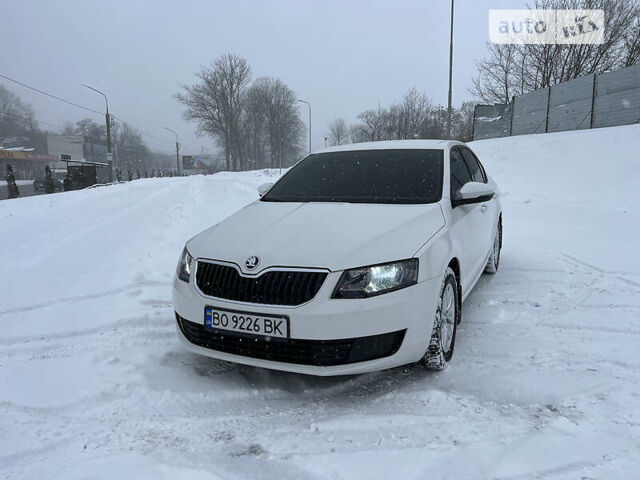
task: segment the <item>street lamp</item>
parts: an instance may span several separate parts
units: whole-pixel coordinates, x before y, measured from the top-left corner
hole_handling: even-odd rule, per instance
[[[312,150],[311,129],[311,107],[310,103],[304,100],[298,99],[298,102],[304,103],[308,106],[309,112],[309,123],[308,121],[309,127],[309,153],[310,155]]]
[[[179,151],[179,145],[177,132],[167,127],[163,127],[167,130],[173,133],[174,133],[176,142],[176,154],[177,168],[177,172],[179,176],[180,174],[180,170]]]
[[[105,100],[106,110],[105,117],[106,123],[107,145],[107,161],[109,165],[109,180],[112,181],[112,157],[111,134],[111,124],[108,105],[108,100],[106,95],[102,92],[88,85],[83,84],[82,86],[98,93],[103,96]]]
[[[451,24],[450,29],[450,42],[449,75],[448,104],[447,123],[447,135],[449,139],[451,136],[451,128],[452,106],[452,75],[453,53],[453,38],[454,16],[454,0],[451,0],[451,16],[450,20]]]

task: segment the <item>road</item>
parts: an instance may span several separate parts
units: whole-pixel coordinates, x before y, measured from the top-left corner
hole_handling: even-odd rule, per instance
[[[44,191],[35,191],[33,184],[20,185],[18,185],[20,197],[25,197],[44,194]],[[8,197],[8,189],[5,183],[0,186],[0,200],[6,200]]]

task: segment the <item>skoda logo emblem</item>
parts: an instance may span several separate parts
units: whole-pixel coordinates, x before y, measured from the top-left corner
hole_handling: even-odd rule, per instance
[[[257,256],[250,256],[245,262],[245,266],[247,270],[251,270],[255,269],[258,265],[260,261],[259,257]]]

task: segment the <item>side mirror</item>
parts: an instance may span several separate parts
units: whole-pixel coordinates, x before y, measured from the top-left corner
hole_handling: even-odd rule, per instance
[[[495,188],[493,185],[480,182],[468,182],[460,189],[452,200],[453,207],[461,205],[485,202],[491,200],[495,194]]]
[[[267,182],[269,183],[265,183],[258,186],[257,189],[258,192],[260,197],[267,193],[268,190],[273,186],[273,182]]]

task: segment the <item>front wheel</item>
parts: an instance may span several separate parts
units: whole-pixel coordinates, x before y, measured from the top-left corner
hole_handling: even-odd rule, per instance
[[[429,344],[423,360],[424,364],[429,368],[435,370],[443,370],[452,357],[454,348],[457,325],[460,319],[459,302],[459,293],[457,279],[454,272],[451,268],[447,268],[440,291],[439,298]]]

